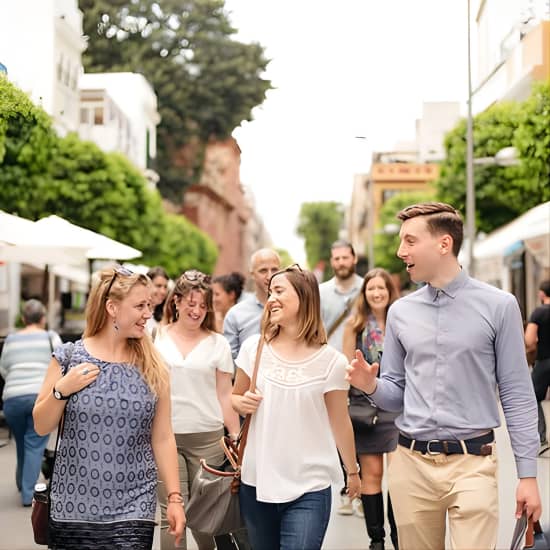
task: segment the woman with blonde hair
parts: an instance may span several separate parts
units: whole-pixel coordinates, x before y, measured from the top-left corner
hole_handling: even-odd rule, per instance
[[[236,361],[238,367],[233,396],[233,406],[241,415],[252,414],[242,468],[240,495],[241,510],[253,549],[272,550],[320,549],[329,521],[331,505],[331,483],[341,483],[342,476],[337,449],[340,453],[347,475],[347,485],[350,499],[358,495],[360,486],[351,421],[348,414],[347,401],[348,384],[345,379],[347,360],[342,354],[327,344],[326,333],[321,319],[318,283],[313,273],[301,270],[297,264],[273,275],[269,284],[269,295],[263,315],[261,335],[252,336],[244,342]],[[258,352],[257,391],[249,391]]]
[[[53,431],[63,416],[62,430],[51,481],[50,532],[50,547],[54,549],[89,549],[102,548],[148,550],[152,547],[156,506],[157,470],[167,489],[167,512],[171,532],[179,542],[186,522],[179,486],[176,447],[170,423],[170,388],[166,368],[148,337],[144,338],[146,321],[150,318],[151,280],[146,276],[120,267],[102,270],[90,293],[86,310],[86,328],[81,340],[63,345],[55,351],[33,412],[36,432],[43,434]]]
[[[193,480],[203,458],[211,465],[221,465],[224,460],[224,454],[219,443],[224,434],[224,426],[235,439],[239,431],[239,418],[231,406],[232,377],[234,368],[229,344],[222,335],[215,332],[210,277],[197,270],[190,270],[183,273],[176,282],[173,290],[167,299],[163,323],[157,333],[154,344],[170,368],[172,411],[172,425],[176,440],[180,468],[181,492],[187,502]],[[215,545],[213,537],[200,532],[192,531],[200,550],[214,549]],[[174,548],[173,543],[161,528],[161,550]],[[162,501],[165,491],[161,483],[158,490]],[[165,518],[165,509],[161,504],[162,528]],[[185,541],[179,548],[187,547]]]
[[[371,540],[370,549],[375,550],[383,550],[385,534],[384,525],[384,507],[382,491],[383,463],[383,455],[395,450],[397,445],[398,431],[394,423],[397,414],[379,410],[376,424],[369,426],[352,418],[355,437],[355,443],[361,467],[361,495],[367,531]],[[390,274],[385,269],[375,268],[366,274],[360,291],[356,299],[353,312],[344,329],[343,351],[349,361],[355,359],[355,349],[360,349],[369,363],[379,363],[382,355],[386,318],[389,307],[399,296]],[[351,386],[349,395],[350,405],[359,410],[373,408],[363,392]],[[390,524],[392,545],[397,550],[398,546],[397,531],[390,499],[388,494],[388,519]]]

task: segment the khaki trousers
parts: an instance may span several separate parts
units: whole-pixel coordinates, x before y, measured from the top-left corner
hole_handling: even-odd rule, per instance
[[[222,464],[225,456],[221,446],[220,441],[224,433],[223,429],[211,432],[188,434],[175,434],[178,456],[179,473],[181,490],[185,504],[188,502],[192,482],[200,467],[200,459],[204,458],[209,465],[218,466]],[[183,537],[179,546],[175,546],[173,536],[168,533],[168,523],[166,519],[166,493],[163,482],[158,481],[158,493],[161,509],[161,550],[183,549],[187,548],[186,536]],[[197,543],[199,550],[212,550],[216,547],[213,537],[203,533],[191,531]]]
[[[445,550],[446,520],[448,515],[450,542],[452,550],[490,550],[496,547],[498,524],[498,504],[496,448],[493,443],[493,455],[481,456],[462,454],[429,456],[398,445],[388,467],[388,483],[398,530],[400,550]]]

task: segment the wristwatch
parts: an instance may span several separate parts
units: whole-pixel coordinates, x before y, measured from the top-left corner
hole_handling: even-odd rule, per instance
[[[55,388],[55,385],[53,388],[53,395],[55,399],[60,400],[67,400],[70,398],[70,394],[69,396],[65,396]]]

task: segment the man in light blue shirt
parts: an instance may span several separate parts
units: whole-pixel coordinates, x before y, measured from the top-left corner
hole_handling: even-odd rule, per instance
[[[536,402],[525,357],[521,316],[515,296],[471,278],[462,270],[457,259],[463,236],[463,222],[454,207],[441,203],[424,203],[407,207],[397,215],[402,222],[398,255],[405,262],[412,281],[427,283],[424,287],[394,303],[388,314],[380,379],[376,378],[378,364],[369,365],[358,351],[348,370],[350,383],[363,391],[382,409],[402,412],[395,422],[400,431],[399,444],[389,468],[389,486],[397,522],[401,550],[438,550],[445,547],[445,524],[448,517],[452,549],[484,549],[495,548],[498,523],[497,465],[493,429],[501,424],[496,396],[498,390],[515,458],[519,482],[516,494],[518,518],[524,509],[536,521],[541,514],[541,506],[536,477],[538,443]]]
[[[272,275],[280,270],[280,257],[274,250],[265,248],[257,251],[251,256],[250,265],[250,274],[255,284],[255,293],[250,295],[230,308],[224,319],[224,334],[230,345],[233,359],[236,358],[243,342],[250,336],[259,334],[261,319],[268,292],[269,282]]]

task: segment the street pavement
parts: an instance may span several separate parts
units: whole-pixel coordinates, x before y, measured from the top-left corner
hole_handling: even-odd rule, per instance
[[[44,548],[34,544],[30,520],[30,508],[23,508],[20,504],[19,495],[15,486],[15,445],[13,441],[0,448],[0,550],[28,550]],[[496,435],[499,458],[499,477],[500,519],[497,549],[508,550],[514,525],[516,475],[514,462],[507,433],[504,428],[499,428]],[[340,516],[335,513],[338,502],[338,494],[334,492],[333,511],[323,548],[327,550],[356,550],[368,548],[368,540],[363,519],[355,516]],[[542,525],[546,528],[550,528],[550,452],[546,452],[546,458],[539,458],[539,485],[543,507]],[[197,546],[190,535],[188,550],[196,550]],[[550,401],[544,402],[547,418],[550,418]],[[158,527],[154,545],[155,550],[159,549]],[[5,438],[8,433],[0,429],[0,439]],[[388,538],[387,548],[392,548]]]

